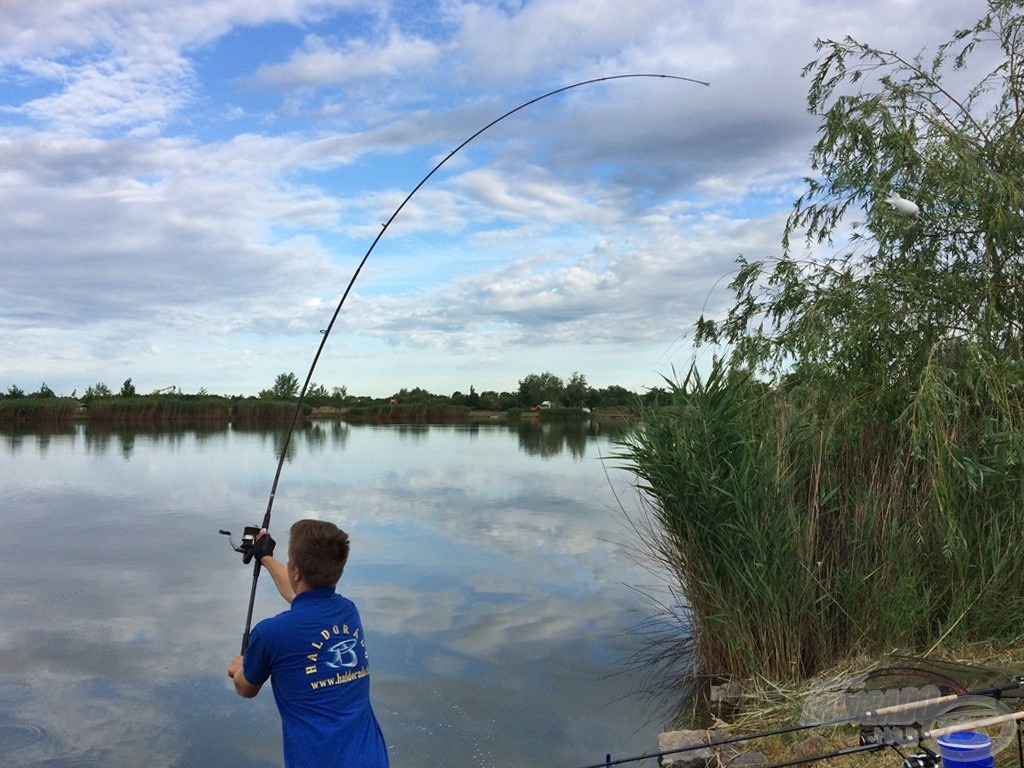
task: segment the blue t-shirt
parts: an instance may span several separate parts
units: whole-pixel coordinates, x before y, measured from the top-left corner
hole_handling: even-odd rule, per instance
[[[370,702],[370,681],[363,628],[355,604],[329,587],[305,591],[295,596],[289,609],[274,617],[261,621],[253,628],[243,662],[243,674],[250,683],[261,686],[270,677],[282,724],[285,768],[388,768],[387,748]]]

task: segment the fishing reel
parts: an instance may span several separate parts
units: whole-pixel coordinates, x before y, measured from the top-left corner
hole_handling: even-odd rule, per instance
[[[874,744],[878,745],[887,744],[896,747],[897,751],[903,758],[902,768],[938,768],[940,761],[939,755],[918,742],[919,751],[915,754],[905,755],[896,744],[909,744],[919,740],[913,731],[899,727],[888,727],[883,729],[861,730],[860,741],[861,746]]]
[[[244,529],[240,544],[236,545],[232,538],[231,532],[223,529],[219,530],[219,533],[228,537],[229,543],[233,551],[243,554],[243,563],[248,564],[252,558],[252,551],[254,543],[260,532],[261,528],[257,525],[247,525]]]
[[[904,757],[902,768],[936,768],[939,763],[939,756],[924,747],[923,751],[917,754]]]

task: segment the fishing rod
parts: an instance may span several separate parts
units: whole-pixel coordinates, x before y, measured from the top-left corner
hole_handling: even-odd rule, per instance
[[[442,166],[462,149],[479,136],[507,118],[534,104],[567,91],[598,83],[629,79],[665,79],[709,86],[709,82],[687,77],[658,73],[630,73],[588,79],[555,89],[522,103],[489,122],[460,143],[432,168],[411,190],[387,219],[358,264],[341,297],[325,329],[321,330],[321,339],[299,393],[296,405],[284,438],[269,495],[266,509],[261,526],[247,526],[240,545],[236,547],[230,539],[230,532],[221,529],[220,533],[228,536],[233,549],[243,554],[243,562],[248,563],[251,556],[252,545],[261,529],[269,531],[273,506],[280,478],[292,435],[302,411],[306,394],[316,367],[339,314],[370,255],[392,223],[412,198]],[[245,626],[241,646],[243,654],[247,647],[251,628],[257,584],[261,569],[259,559],[255,559]]]
[[[580,768],[602,768],[633,763],[652,758],[659,758],[801,732],[807,730],[851,724],[860,721],[873,722],[893,715],[920,712],[921,720],[932,719],[949,711],[958,701],[986,697],[1000,700],[1005,692],[1024,687],[1024,675],[1013,678],[1006,683],[965,692],[915,700],[854,713],[832,719],[771,729],[748,734],[715,738],[669,750],[614,760],[608,754],[604,762],[585,766]],[[780,768],[825,760],[858,753],[898,747],[898,740],[893,740],[893,728],[888,728],[874,734],[862,733],[860,745],[814,756],[797,758],[763,768]],[[965,724],[961,723],[927,731],[919,731],[917,742],[969,729],[1024,719],[1024,711],[985,718]],[[900,728],[906,728],[910,723],[901,723]],[[1024,768],[1024,753],[1020,764]],[[927,766],[915,766],[915,768],[930,768]]]

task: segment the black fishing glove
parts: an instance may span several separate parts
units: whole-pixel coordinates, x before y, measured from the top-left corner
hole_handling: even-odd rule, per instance
[[[243,561],[246,565],[254,558],[260,561],[263,557],[273,555],[276,543],[268,532],[256,538],[249,552],[243,557]]]

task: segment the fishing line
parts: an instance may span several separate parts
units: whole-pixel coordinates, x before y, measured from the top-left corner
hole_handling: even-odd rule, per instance
[[[345,289],[325,329],[321,330],[321,339],[299,393],[297,402],[282,444],[261,528],[269,530],[273,506],[280,478],[292,435],[302,411],[306,394],[314,372],[335,322],[367,260],[391,224],[411,199],[428,180],[457,153],[479,136],[503,120],[536,103],[570,90],[597,83],[639,78],[675,80],[709,87],[709,82],[686,77],[656,73],[632,73],[593,78],[558,88],[524,102],[491,121],[471,135],[451,151],[430,170],[413,188],[386,220],[360,261]],[[242,653],[247,648],[251,627],[257,584],[261,568],[259,558],[254,558],[253,576],[242,643]]]

